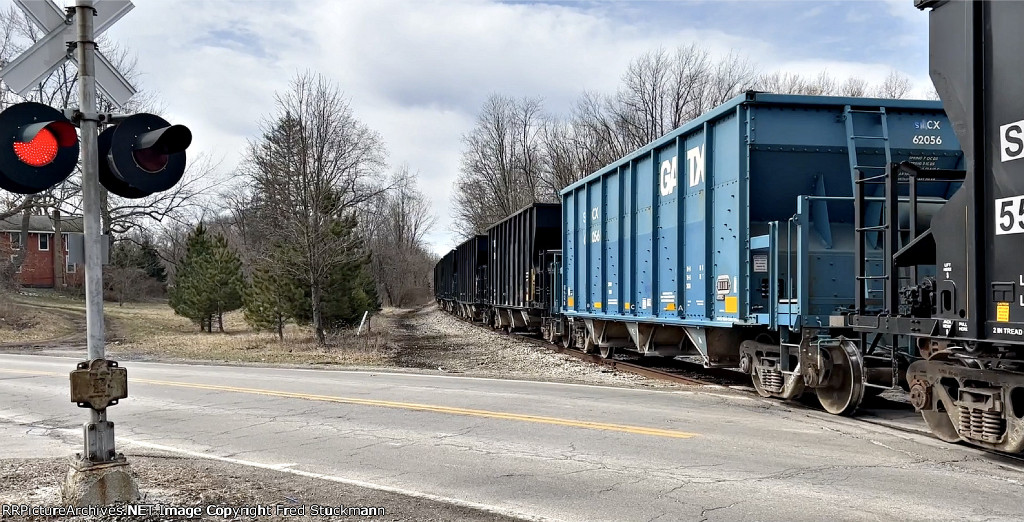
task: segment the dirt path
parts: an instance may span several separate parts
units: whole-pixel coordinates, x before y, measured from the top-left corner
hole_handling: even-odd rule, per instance
[[[32,338],[13,341],[0,342],[0,351],[36,352],[58,350],[75,350],[83,348],[85,344],[86,319],[84,309],[80,311],[63,306],[31,302],[15,298],[12,302],[18,307],[33,314],[33,322],[40,323],[47,323],[48,328],[40,329],[47,332],[54,330],[66,332],[56,336],[37,339]],[[0,341],[7,337],[0,331]],[[11,337],[18,337],[12,333]]]

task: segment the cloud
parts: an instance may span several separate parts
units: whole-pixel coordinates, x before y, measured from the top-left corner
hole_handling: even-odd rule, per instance
[[[486,0],[262,1],[177,1],[172,8],[158,0],[136,0],[137,7],[111,29],[107,35],[139,56],[140,87],[155,91],[173,121],[192,127],[195,147],[221,160],[224,173],[235,168],[248,140],[257,138],[260,121],[275,114],[274,93],[284,91],[296,73],[308,70],[324,73],[341,87],[358,117],[384,137],[393,167],[403,163],[421,174],[420,186],[431,199],[439,222],[429,241],[436,252],[448,251],[457,242],[451,233],[450,196],[458,171],[462,135],[468,132],[483,101],[492,93],[543,98],[548,112],[564,114],[582,91],[614,92],[629,60],[648,50],[700,42],[718,56],[738,49],[766,70],[782,69],[810,74],[826,69],[840,79],[852,75],[881,80],[893,67],[907,71],[920,83],[925,68],[909,70],[892,51],[894,45],[912,49],[919,32],[905,29],[922,23],[921,13],[899,7],[907,1],[851,5],[845,2],[818,5],[807,3],[642,2],[504,3]],[[871,9],[897,16],[860,21],[854,13]],[[907,32],[907,41],[887,42]]]

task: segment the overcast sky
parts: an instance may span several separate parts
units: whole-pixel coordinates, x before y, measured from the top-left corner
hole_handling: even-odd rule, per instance
[[[237,165],[248,139],[256,137],[260,120],[274,114],[273,93],[286,90],[295,73],[308,70],[322,73],[337,83],[349,99],[357,117],[384,136],[392,167],[405,163],[420,174],[419,187],[432,201],[438,222],[428,240],[433,251],[443,253],[456,245],[451,225],[450,197],[459,166],[461,136],[470,130],[479,107],[490,93],[543,97],[548,113],[564,114],[583,89],[613,93],[629,60],[648,50],[700,42],[719,55],[735,50],[745,54],[765,72],[777,70],[813,74],[825,69],[841,80],[853,74],[877,83],[894,68],[910,77],[921,96],[931,87],[927,75],[927,15],[914,9],[912,0],[870,1],[614,1],[541,2],[480,0],[299,0],[295,1],[133,0],[137,6],[106,34],[138,56],[139,87],[154,93],[170,121],[188,125],[194,132],[193,150],[206,152],[221,162],[220,173],[229,173]]]

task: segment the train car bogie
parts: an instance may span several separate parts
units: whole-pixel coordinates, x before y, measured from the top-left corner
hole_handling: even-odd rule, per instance
[[[1011,357],[1000,357],[1000,364],[989,366],[974,360],[958,358],[945,351],[930,359],[915,361],[908,370],[907,377],[910,382],[910,400],[934,434],[949,442],[962,441],[999,451],[1018,453],[1024,451],[1024,365],[1017,353]]]

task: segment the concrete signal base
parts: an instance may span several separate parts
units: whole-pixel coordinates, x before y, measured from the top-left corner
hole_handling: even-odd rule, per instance
[[[140,498],[136,476],[122,455],[118,460],[109,463],[95,464],[72,457],[69,470],[61,490],[62,504],[79,507],[107,505],[117,503],[128,503],[137,502]]]

